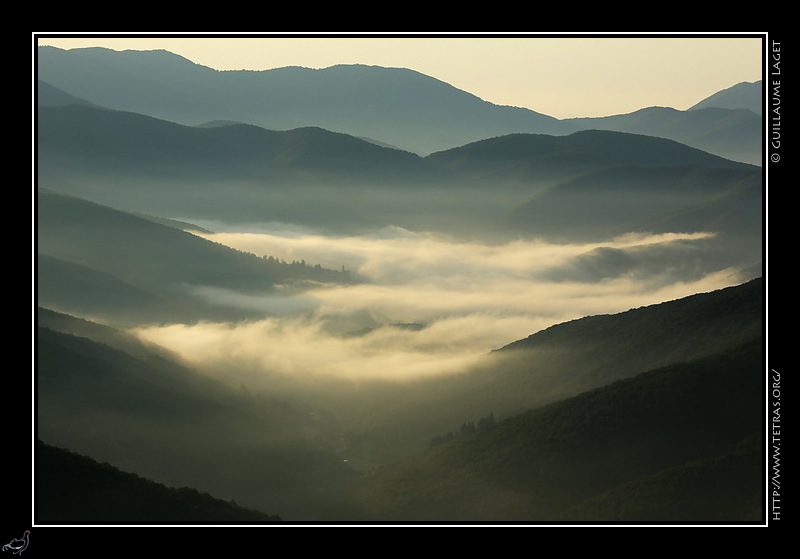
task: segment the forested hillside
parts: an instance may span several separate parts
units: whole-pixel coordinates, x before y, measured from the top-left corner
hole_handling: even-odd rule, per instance
[[[760,507],[762,484],[760,433],[762,421],[760,399],[753,396],[763,392],[760,365],[764,353],[761,339],[710,357],[664,367],[515,416],[477,434],[441,444],[379,471],[361,495],[378,517],[387,520],[520,521],[617,520],[628,521],[760,521],[763,515]]]

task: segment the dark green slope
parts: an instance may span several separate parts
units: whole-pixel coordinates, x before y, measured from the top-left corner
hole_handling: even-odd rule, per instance
[[[507,345],[498,350],[496,354],[521,350],[534,350],[553,342],[583,346],[593,340],[599,346],[613,347],[618,344],[645,345],[646,340],[657,341],[658,345],[672,352],[680,352],[696,346],[699,350],[714,339],[723,346],[738,344],[753,337],[761,332],[764,306],[765,284],[761,277],[744,284],[629,310],[621,313],[591,316],[555,325]]]
[[[135,335],[120,329],[49,309],[37,307],[35,318],[35,323],[40,332],[45,333],[44,343],[60,343],[64,352],[76,351],[87,359],[97,359],[97,368],[101,368],[101,363],[106,362],[109,369],[121,369],[133,375],[151,390],[177,392],[189,397],[223,403],[236,400],[235,394],[219,381],[197,374],[183,363],[175,354],[156,344],[142,340]],[[75,395],[64,395],[69,399],[80,396],[81,390]],[[45,361],[36,365],[45,365]],[[140,370],[147,373],[138,374]]]
[[[611,237],[631,231],[661,232],[709,232],[755,238],[761,235],[762,173],[759,168],[750,167],[728,168],[720,166],[697,164],[675,164],[670,166],[619,166],[592,170],[539,191],[512,211],[505,225],[517,231],[529,234],[576,240]]]
[[[58,308],[65,312],[93,316],[113,317],[117,320],[147,321],[163,316],[169,304],[164,300],[119,280],[110,274],[97,271],[87,267],[38,253],[36,263],[36,298],[38,306]],[[178,313],[179,309],[175,307],[174,312]]]
[[[126,352],[86,338],[59,332],[39,326],[36,337],[37,412],[40,437],[47,439],[58,433],[72,434],[81,432],[70,427],[71,422],[81,423],[94,414],[127,415],[139,418],[139,427],[145,432],[149,423],[151,429],[161,421],[185,420],[187,431],[216,424],[220,428],[227,421],[240,419],[238,413],[232,415],[221,403],[228,391],[209,389],[209,382],[203,378],[194,380],[188,370],[162,358],[157,360],[149,355],[134,356]],[[99,422],[93,430],[97,434],[110,427]]]
[[[39,108],[37,114],[37,139],[39,170],[44,173],[64,167],[73,172],[117,172],[124,176],[133,173],[147,176],[189,180],[226,179],[232,181],[259,180],[302,181],[306,172],[319,181],[339,179],[344,172],[348,180],[375,180],[379,175],[375,169],[394,172],[405,170],[419,174],[424,168],[423,159],[407,152],[381,147],[345,134],[330,132],[317,127],[305,127],[284,131],[269,130],[248,124],[234,124],[209,128],[188,126],[129,112],[106,110],[71,105]]]
[[[672,140],[638,134],[604,130],[584,130],[564,136],[552,136],[536,134],[512,134],[484,140],[430,155],[428,160],[449,169],[471,176],[533,184],[557,179],[563,181],[589,171],[618,166],[655,166],[694,165],[717,168],[738,169],[753,168],[748,165],[731,161]]]
[[[36,87],[36,101],[37,107],[46,106],[60,106],[77,104],[80,105],[93,106],[92,104],[84,100],[69,94],[41,80],[37,80]]]
[[[763,347],[759,339],[719,354],[658,369],[501,421],[492,429],[481,431],[474,437],[440,445],[379,472],[363,496],[380,518],[403,520],[548,521],[581,516],[568,510],[617,487],[616,506],[610,497],[605,504],[620,507],[627,512],[607,517],[614,520],[728,520],[732,521],[757,520],[761,475],[759,452],[740,455],[741,464],[723,466],[732,474],[716,480],[718,487],[691,494],[698,481],[685,473],[699,470],[696,460],[708,460],[704,466],[723,469],[722,463],[733,459],[738,443],[759,434],[763,423]],[[654,494],[652,477],[657,475],[681,492],[683,510],[679,516],[669,511],[671,503],[646,503]],[[650,477],[650,490],[633,491],[630,484],[624,491],[621,486]],[[716,509],[708,509],[709,491],[721,498]],[[592,513],[587,503],[585,514],[596,520],[606,519],[602,513]]]
[[[364,399],[358,391],[338,404],[338,412],[347,424],[358,424],[365,437],[394,441],[394,448],[384,444],[385,456],[395,458],[451,431],[458,431],[464,422],[477,422],[491,413],[501,419],[639,374],[644,371],[725,351],[761,335],[764,325],[764,284],[761,278],[745,284],[614,314],[590,316],[558,324],[492,352],[462,374],[402,384],[369,387],[370,398]]]
[[[34,478],[34,522],[39,525],[56,524],[107,524],[238,523],[271,523],[281,521],[280,517],[245,508],[187,487],[174,488],[142,478],[138,475],[124,472],[105,463],[99,463],[87,457],[37,441],[35,449]]]
[[[600,167],[624,165],[680,165],[693,164],[727,168],[747,168],[752,166],[735,162],[671,140],[642,134],[608,130],[582,130],[563,136],[554,136],[539,134],[510,134],[475,142],[456,148],[431,154],[426,158],[456,169],[464,169],[483,174],[504,172],[509,174],[508,169],[523,170],[527,172],[552,173],[568,171],[576,174]]]
[[[642,371],[676,362],[697,359],[745,342],[761,334],[764,326],[764,281],[759,278],[741,285],[609,315],[597,315],[555,325],[502,348],[492,354],[496,361],[493,365],[501,374],[493,376],[493,381],[517,387],[517,397],[528,396],[531,402],[541,402],[557,394],[578,393]]]
[[[349,281],[349,274],[308,265],[291,264],[232,249],[169,226],[81,199],[39,190],[37,194],[37,253],[80,265],[116,279],[132,287],[170,301],[174,306],[161,308],[162,312],[178,312],[191,318],[193,310],[200,314],[214,310],[190,295],[190,287],[212,287],[255,294],[274,292],[276,285],[302,285],[305,281],[328,282]],[[98,285],[100,274],[76,273],[61,277],[51,275],[54,266],[42,266],[40,288],[52,288],[38,293],[43,302],[61,296],[57,302],[65,307],[78,304],[74,297],[67,299],[68,281],[74,280],[74,294]],[[111,302],[118,308],[106,308],[106,315],[120,309],[124,299]],[[95,291],[83,304],[88,305],[103,294]]]
[[[104,328],[45,313],[42,322],[58,328],[60,332],[40,325],[36,331],[36,436],[46,443],[66,448],[170,486],[189,486],[253,508],[278,512],[283,518],[306,519],[354,510],[345,491],[354,480],[354,474],[334,451],[341,434],[337,425],[323,413],[296,401],[291,403],[272,397],[232,390],[171,360],[168,354],[124,339]]]
[[[641,522],[745,522],[749,523],[764,522],[763,495],[764,453],[760,434],[742,440],[729,451],[718,456],[691,461],[624,484],[583,502],[563,514],[562,519],[570,521],[591,522],[603,521],[624,522],[633,520]]]

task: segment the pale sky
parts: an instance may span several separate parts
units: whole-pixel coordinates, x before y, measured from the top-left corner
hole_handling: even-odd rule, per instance
[[[35,32],[33,44],[72,48],[99,46],[120,50],[142,50],[165,49],[199,64],[221,70],[241,69],[258,70],[289,66],[321,68],[337,64],[360,64],[409,68],[443,81],[495,104],[524,107],[558,118],[620,114],[651,106],[665,106],[684,110],[712,94],[741,82],[753,82],[762,78],[762,43],[765,33],[738,33],[736,37],[726,37],[720,33],[679,37],[652,35],[647,37],[598,35],[591,37],[482,36],[458,37],[453,35],[388,37],[374,36],[345,37],[330,33],[323,37],[229,36],[191,37],[179,34],[119,37],[104,37],[87,34]]]

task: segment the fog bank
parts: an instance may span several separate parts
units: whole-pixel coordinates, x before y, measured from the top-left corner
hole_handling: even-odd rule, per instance
[[[740,283],[737,269],[708,269],[702,265],[712,234],[629,235],[598,244],[554,244],[536,240],[519,240],[503,244],[460,242],[441,236],[388,227],[370,236],[333,238],[302,231],[227,232],[201,235],[211,240],[258,255],[351,270],[361,281],[353,285],[316,287],[298,295],[263,298],[199,288],[194,295],[221,304],[263,310],[264,319],[235,323],[180,324],[139,329],[140,336],[171,349],[198,368],[234,384],[262,388],[278,375],[308,379],[320,376],[354,379],[405,379],[462,372],[488,352],[559,322],[594,314],[614,313]]]

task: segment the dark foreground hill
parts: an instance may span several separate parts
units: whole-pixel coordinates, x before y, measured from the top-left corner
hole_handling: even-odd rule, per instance
[[[436,447],[381,470],[361,495],[378,517],[388,520],[489,521],[566,521],[757,522],[763,519],[762,498],[763,474],[760,435],[763,423],[763,347],[760,338],[722,353],[650,371],[502,421],[493,427]]]
[[[187,487],[175,488],[151,481],[134,474],[124,472],[106,463],[99,463],[87,457],[37,441],[35,451],[34,476],[34,520],[36,524],[142,524],[209,523],[217,524],[234,523],[273,523],[281,521],[280,517],[240,506],[232,501],[225,501]]]
[[[342,488],[350,484],[353,474],[335,453],[335,442],[340,435],[334,422],[324,420],[324,414],[298,401],[292,402],[233,389],[187,368],[162,349],[149,346],[114,329],[40,309],[36,340],[36,436],[43,442],[79,453],[171,487],[188,486],[252,508],[274,512],[285,518],[314,518],[344,504]]]

